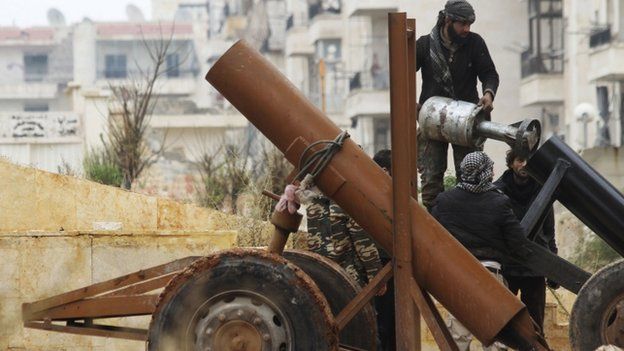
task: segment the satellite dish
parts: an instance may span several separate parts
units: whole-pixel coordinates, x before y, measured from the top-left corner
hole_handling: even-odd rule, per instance
[[[129,22],[145,22],[145,17],[143,13],[136,5],[132,4],[128,4],[126,7],[126,14]]]
[[[61,27],[66,25],[66,21],[64,16],[58,9],[54,8],[50,8],[47,12],[47,16],[48,24],[51,26],[57,27]]]

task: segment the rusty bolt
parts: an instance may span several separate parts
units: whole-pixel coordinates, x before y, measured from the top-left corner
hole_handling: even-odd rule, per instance
[[[213,329],[212,328],[208,328],[207,330],[206,328],[205,334],[207,335],[211,335],[213,333]]]
[[[269,341],[270,339],[270,335],[268,333],[264,333],[266,334],[263,334],[263,340],[265,341]]]
[[[257,317],[255,319],[254,317],[253,324],[256,325],[260,325],[261,323],[261,319]]]
[[[237,312],[237,315],[239,318],[243,316],[244,314],[243,310],[241,309],[240,308]]]
[[[218,316],[218,320],[221,322],[224,322],[226,319],[226,317],[224,313],[220,313]]]

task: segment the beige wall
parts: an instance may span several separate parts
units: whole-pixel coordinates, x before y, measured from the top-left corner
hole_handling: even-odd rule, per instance
[[[0,160],[0,239],[0,278],[0,350],[144,350],[144,343],[102,338],[69,335],[22,328],[21,322],[21,304],[29,302],[191,255],[203,255],[235,246],[238,231],[243,225],[239,219],[219,212],[158,198],[141,195],[87,181],[22,167]],[[129,326],[146,328],[150,318],[128,318]],[[93,230],[107,225],[111,227],[121,226],[120,230]],[[256,230],[264,232],[267,226],[260,223]]]

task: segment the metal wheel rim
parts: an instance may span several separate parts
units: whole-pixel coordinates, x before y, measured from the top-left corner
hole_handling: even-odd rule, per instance
[[[614,345],[620,347],[624,347],[624,294],[620,294],[617,298],[613,299],[603,314],[601,321],[600,328],[601,338],[604,342],[606,344]]]
[[[255,350],[254,345],[261,345],[257,350],[286,351],[294,351],[292,340],[292,325],[283,312],[274,304],[262,295],[246,290],[233,290],[224,292],[209,298],[197,308],[186,330],[186,336],[187,344],[185,349],[191,351],[239,351]],[[236,334],[237,340],[231,336]]]

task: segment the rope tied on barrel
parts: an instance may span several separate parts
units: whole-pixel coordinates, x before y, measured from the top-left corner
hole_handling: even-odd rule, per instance
[[[314,180],[323,170],[329,163],[333,157],[342,147],[349,135],[346,131],[342,131],[334,140],[320,140],[313,143],[306,147],[299,158],[298,167],[299,171],[294,178],[293,183],[288,185],[276,206],[276,210],[281,212],[287,209],[292,215],[300,203],[308,203],[313,198],[319,195],[310,188],[314,187]],[[322,148],[313,152],[308,156],[305,156],[317,145],[326,145]],[[297,180],[301,182],[298,186],[294,184]]]

